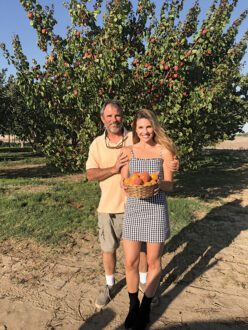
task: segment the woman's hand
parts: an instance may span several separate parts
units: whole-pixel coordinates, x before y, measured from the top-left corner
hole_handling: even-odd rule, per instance
[[[167,165],[170,171],[175,172],[179,170],[180,163],[179,162],[179,161],[176,156],[174,156],[173,160],[168,160],[166,161],[166,165]]]
[[[124,185],[125,178],[121,178],[120,185],[121,189],[123,189],[125,191],[127,188],[125,184]]]
[[[125,196],[128,197],[127,192],[127,187],[124,182],[125,178],[121,178],[120,185],[120,186],[123,191]]]
[[[121,178],[120,185],[121,189],[125,189],[124,182],[125,179],[123,178]]]

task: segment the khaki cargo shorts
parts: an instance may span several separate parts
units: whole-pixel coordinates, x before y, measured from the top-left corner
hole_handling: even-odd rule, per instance
[[[120,245],[120,241],[122,236],[122,226],[124,215],[124,213],[118,213],[114,214],[110,213],[98,213],[98,220],[99,238],[101,249],[104,252],[115,252]],[[142,241],[141,248],[141,252],[145,252],[146,254],[146,243]]]
[[[98,213],[98,219],[99,239],[102,251],[105,252],[113,252],[119,247],[122,234],[123,213],[111,214],[113,213]]]

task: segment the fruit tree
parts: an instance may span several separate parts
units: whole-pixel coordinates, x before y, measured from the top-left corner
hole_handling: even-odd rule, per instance
[[[89,143],[103,129],[99,125],[99,110],[104,100],[113,98],[121,100],[128,125],[137,109],[147,107],[157,114],[162,125],[178,146],[182,161],[186,165],[206,146],[220,140],[232,137],[238,132],[247,120],[247,76],[241,73],[241,61],[246,51],[248,32],[244,33],[240,41],[235,41],[239,28],[247,15],[248,9],[231,23],[230,17],[239,0],[214,0],[204,20],[199,23],[198,18],[200,7],[197,0],[184,18],[180,20],[185,0],[164,0],[158,16],[154,2],[147,0],[139,0],[138,3],[125,0],[102,1],[72,0],[68,1],[67,8],[71,17],[71,24],[68,28],[66,37],[62,37],[54,32],[55,20],[53,7],[42,7],[37,0],[19,0],[26,12],[31,25],[37,32],[38,45],[46,58],[45,64],[41,65],[35,59],[30,64],[23,52],[18,35],[13,38],[13,55],[2,45],[3,52],[9,62],[15,65],[17,71],[16,83],[31,117],[30,129],[38,130],[38,144],[50,159],[61,169],[79,169],[83,167],[87,155]]]

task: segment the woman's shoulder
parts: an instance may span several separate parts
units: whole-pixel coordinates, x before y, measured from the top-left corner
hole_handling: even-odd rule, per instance
[[[164,146],[160,146],[161,158],[166,159],[173,159],[173,153],[168,149]]]

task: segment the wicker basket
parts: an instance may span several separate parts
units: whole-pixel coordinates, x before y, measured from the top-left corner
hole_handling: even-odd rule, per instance
[[[128,196],[131,197],[139,198],[143,199],[144,198],[148,198],[153,196],[156,188],[158,188],[158,183],[154,183],[153,185],[146,185],[148,186],[142,185],[125,185],[126,189],[125,190]]]

